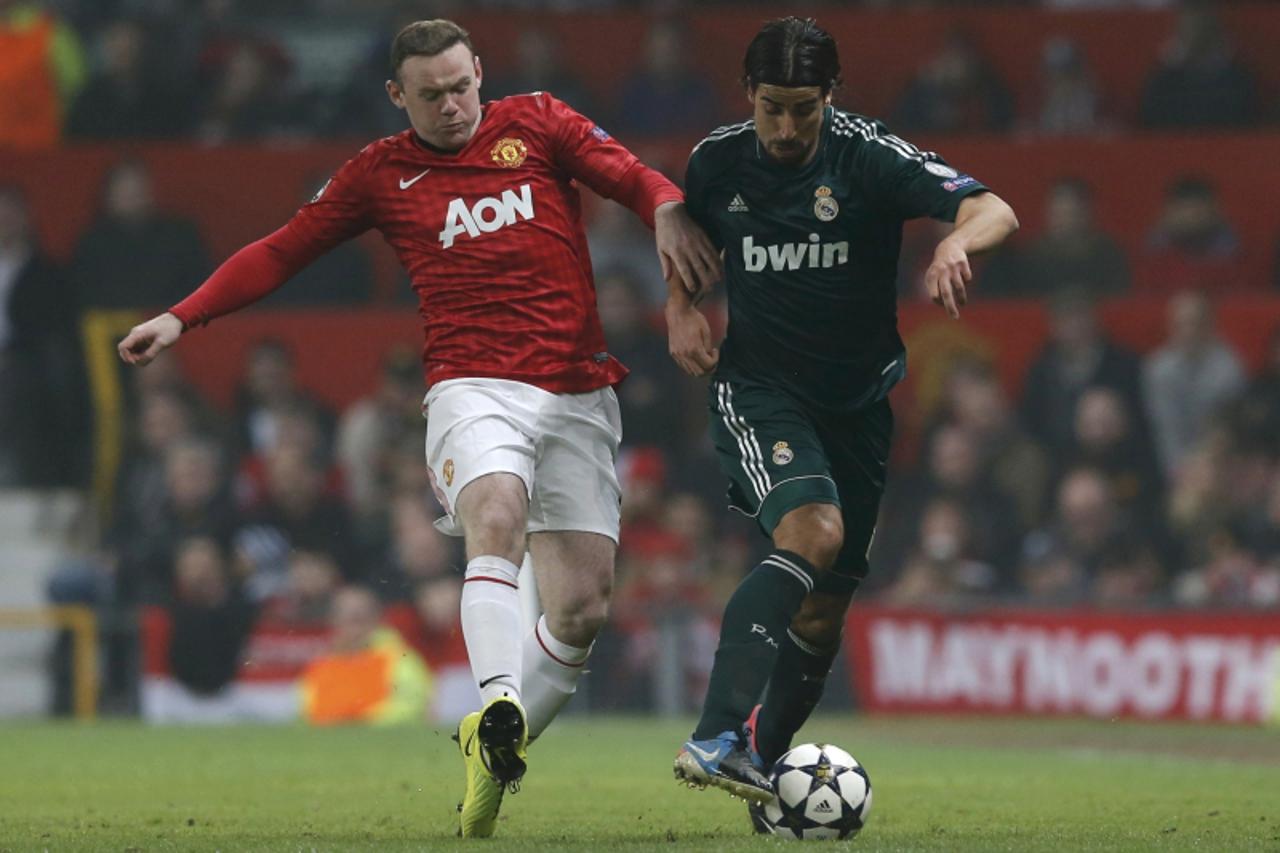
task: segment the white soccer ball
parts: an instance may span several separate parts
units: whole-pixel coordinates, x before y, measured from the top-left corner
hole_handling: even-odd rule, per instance
[[[776,798],[763,806],[752,806],[753,820],[770,828],[775,835],[791,840],[851,839],[865,825],[872,803],[871,783],[865,770],[849,753],[834,745],[809,743],[798,746],[785,753],[774,765],[770,780],[775,790]]]

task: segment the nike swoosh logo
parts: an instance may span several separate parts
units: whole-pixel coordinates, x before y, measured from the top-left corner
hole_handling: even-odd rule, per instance
[[[399,180],[399,186],[401,190],[407,189],[418,181],[428,173],[431,169],[427,169],[418,175],[408,180],[402,179]]]
[[[715,761],[717,757],[718,752],[708,752],[697,746],[694,744],[690,743],[686,745],[688,749],[693,752],[707,762]]]
[[[468,739],[464,749],[464,756],[470,757],[472,753],[475,739],[475,734],[473,733]]]
[[[499,674],[481,681],[479,683],[479,687],[482,689],[490,683],[498,679],[513,677],[509,674]]]

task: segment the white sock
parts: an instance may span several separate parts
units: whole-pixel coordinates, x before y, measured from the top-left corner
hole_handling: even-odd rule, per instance
[[[519,596],[522,620],[522,634],[532,631],[542,612],[534,571],[530,554],[526,552],[520,568],[519,581]]]
[[[584,671],[584,666],[591,649],[571,646],[556,639],[548,629],[544,614],[525,638],[523,657],[523,694],[530,739],[541,734],[576,691],[577,682]]]
[[[482,704],[504,695],[521,702],[520,686],[522,681],[521,620],[518,587],[518,567],[499,556],[484,555],[473,559],[467,564],[461,600],[461,621],[472,672],[480,691]]]

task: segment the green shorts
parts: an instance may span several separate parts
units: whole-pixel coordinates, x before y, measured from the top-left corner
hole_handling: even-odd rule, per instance
[[[710,385],[711,431],[721,469],[729,477],[729,507],[756,519],[768,537],[787,512],[812,502],[840,506],[844,527],[844,543],[831,572],[825,572],[816,588],[833,592],[851,592],[868,572],[867,554],[874,533],[885,480],[894,421],[887,398],[849,414],[818,410],[773,387],[761,384],[716,378]]]

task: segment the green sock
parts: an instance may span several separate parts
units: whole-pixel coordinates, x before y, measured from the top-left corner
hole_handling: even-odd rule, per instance
[[[760,698],[789,625],[805,596],[812,590],[818,571],[806,559],[792,552],[779,550],[764,559],[740,583],[725,608],[719,640],[702,715],[692,736],[699,740],[711,738],[727,730],[737,731]]]
[[[807,720],[821,698],[830,669],[839,646],[823,649],[810,645],[788,628],[776,658],[757,721],[755,735],[756,746],[766,766],[770,766],[790,748],[791,740]]]

